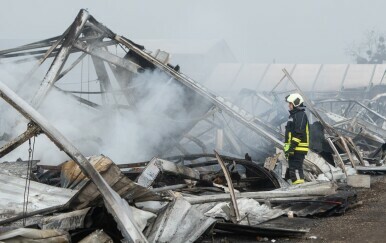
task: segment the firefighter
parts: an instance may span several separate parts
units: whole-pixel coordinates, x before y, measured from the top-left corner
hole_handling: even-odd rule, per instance
[[[288,102],[289,106],[289,111],[290,115],[286,126],[284,151],[289,164],[289,176],[291,180],[293,185],[304,183],[303,161],[305,157],[308,152],[309,146],[309,128],[308,120],[303,103],[303,99],[301,95],[297,93],[289,95],[285,97],[286,102]]]

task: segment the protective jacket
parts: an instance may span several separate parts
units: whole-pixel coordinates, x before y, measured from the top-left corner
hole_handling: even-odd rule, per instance
[[[289,151],[298,153],[307,154],[309,147],[309,127],[307,115],[302,107],[297,107],[290,111],[289,121],[287,122],[285,134],[285,144],[289,147]]]

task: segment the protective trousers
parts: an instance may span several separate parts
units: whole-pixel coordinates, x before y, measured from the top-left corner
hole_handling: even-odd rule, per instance
[[[305,154],[295,152],[293,155],[289,155],[288,159],[289,167],[289,175],[292,182],[293,182],[300,179],[304,179],[303,165],[304,157],[305,159]]]

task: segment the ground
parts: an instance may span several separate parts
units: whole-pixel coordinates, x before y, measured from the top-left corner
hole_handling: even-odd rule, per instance
[[[245,243],[256,242],[294,243],[313,243],[326,242],[330,243],[353,242],[386,242],[386,176],[380,176],[376,177],[372,177],[371,189],[357,189],[359,203],[348,209],[344,215],[331,217],[317,218],[294,218],[291,226],[295,227],[305,227],[310,228],[310,232],[301,238],[276,238],[256,237],[244,235],[239,235],[232,237],[221,237],[207,240],[202,242],[215,242],[226,243],[241,242]],[[279,219],[275,219],[275,222],[285,220],[287,225],[289,219],[283,218]]]
[[[275,242],[361,242],[386,242],[386,230],[385,226],[386,222],[386,178],[382,177],[374,177],[370,189],[364,189],[358,190],[358,200],[363,204],[349,210],[342,216],[315,219],[312,220],[311,230],[306,236],[301,239],[280,239]],[[318,239],[311,239],[313,235]]]

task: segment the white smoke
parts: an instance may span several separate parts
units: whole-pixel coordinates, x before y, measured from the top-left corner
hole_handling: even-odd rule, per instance
[[[182,102],[186,95],[186,91],[179,85],[164,73],[155,71],[142,73],[133,82],[135,86],[140,86],[141,93],[135,110],[108,108],[98,111],[81,104],[71,97],[59,91],[52,89],[38,110],[44,117],[70,140],[85,156],[100,154],[107,155],[117,163],[127,163],[148,160],[157,155],[158,149],[169,143],[175,143],[174,138],[165,141],[164,137],[175,136],[174,132],[184,126],[189,118]],[[36,139],[35,146],[34,159],[40,159],[42,164],[58,164],[69,158],[61,151],[42,133]],[[7,133],[13,138],[26,130],[26,119],[22,118],[16,111],[3,101],[1,101],[1,123],[2,131]],[[0,68],[1,81],[15,90],[20,82],[26,82],[22,73],[18,72],[21,66],[7,65],[2,64]],[[40,85],[41,79],[30,77],[28,81],[18,93],[24,99],[29,102]],[[28,142],[27,142],[1,159],[5,161],[11,161],[18,158],[27,159],[28,155]]]

